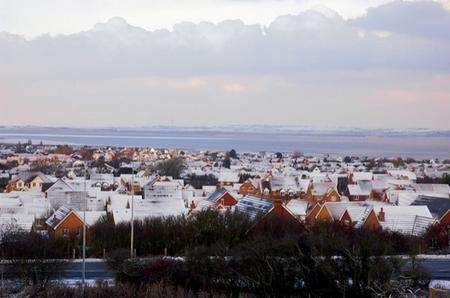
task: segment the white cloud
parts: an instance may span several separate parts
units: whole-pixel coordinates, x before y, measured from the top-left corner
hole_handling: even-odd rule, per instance
[[[29,37],[47,33],[54,34],[66,34],[87,30],[100,21],[105,21],[114,16],[122,16],[132,24],[151,30],[164,28],[171,29],[173,25],[182,21],[201,22],[201,21],[218,22],[228,19],[240,19],[249,24],[257,23],[267,25],[279,15],[294,14],[307,9],[325,5],[347,18],[363,15],[368,7],[372,7],[389,2],[390,0],[252,0],[245,1],[225,0],[129,0],[125,1],[115,0],[41,0],[37,1],[27,0],[0,0],[0,31],[4,30]]]
[[[230,20],[217,23],[203,22],[197,23],[185,22],[175,25],[173,30],[148,30],[128,24],[124,19],[116,18],[79,33],[54,36],[47,35],[28,40],[16,35],[0,33],[0,100],[5,109],[0,109],[0,124],[23,123],[60,125],[60,124],[121,125],[169,124],[172,120],[179,124],[259,123],[355,125],[412,126],[424,126],[450,128],[445,116],[450,113],[450,38],[447,38],[450,27],[443,27],[445,19],[436,19],[436,13],[449,14],[442,7],[431,4],[415,3],[403,3],[375,8],[366,16],[355,20],[347,20],[338,13],[320,8],[319,12],[310,10],[278,17],[265,26],[251,25],[241,20]],[[411,7],[432,7],[431,13],[425,13],[417,26],[408,27],[391,21],[385,16],[392,14],[402,20],[404,11],[411,11]],[[226,4],[252,6],[265,0]],[[402,112],[405,104],[410,104],[407,114]],[[79,5],[74,1],[65,1],[67,5]],[[102,7],[103,1],[98,1],[93,4]],[[353,1],[355,5],[364,1]]]

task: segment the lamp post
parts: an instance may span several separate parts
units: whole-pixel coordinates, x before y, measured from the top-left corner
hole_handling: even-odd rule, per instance
[[[84,184],[84,190],[83,194],[84,198],[83,219],[83,234],[82,255],[83,260],[82,265],[82,280],[83,294],[84,292],[85,287],[86,271],[86,264],[85,260],[86,256],[86,215],[87,203],[86,184],[87,174],[87,170],[85,167]]]
[[[133,170],[131,186],[131,226],[130,245],[130,257],[133,258],[134,256],[134,170]]]

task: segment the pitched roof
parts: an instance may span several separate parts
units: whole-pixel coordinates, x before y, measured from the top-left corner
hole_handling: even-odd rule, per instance
[[[247,214],[249,217],[253,218],[259,215],[264,215],[273,208],[273,204],[271,201],[257,197],[251,196],[246,196],[241,199],[238,202],[236,206],[236,210],[243,213]]]
[[[286,208],[291,211],[291,213],[297,216],[303,217],[306,216],[307,211],[309,203],[308,201],[301,200],[295,199],[291,199],[285,206]]]
[[[48,192],[57,191],[74,191],[74,188],[65,181],[64,180],[59,178],[56,182],[51,185],[46,191]]]
[[[106,211],[86,211],[85,213],[82,211],[76,211],[71,208],[64,206],[62,206],[55,211],[53,215],[49,217],[46,221],[47,225],[54,229],[69,216],[69,214],[73,212],[80,220],[82,223],[85,217],[85,222],[88,227],[96,223],[101,217],[106,215]]]
[[[411,205],[418,206],[427,206],[434,218],[441,218],[450,208],[450,199],[437,197],[427,196],[423,195],[419,195],[417,199],[412,202]]]
[[[272,191],[287,190],[299,191],[299,186],[295,178],[296,177],[288,176],[274,176],[270,179],[271,187]]]
[[[239,182],[239,177],[238,172],[234,172],[236,171],[222,169],[219,174],[219,176],[218,178],[219,182],[228,182],[235,183]]]
[[[227,193],[227,190],[221,187],[217,189],[207,197],[207,200],[213,202],[214,202],[218,201],[221,197]]]
[[[450,195],[450,186],[447,184],[412,184],[413,188],[418,192],[427,193],[427,194],[434,193],[444,194],[448,196]]]
[[[388,174],[398,179],[404,177],[410,180],[416,180],[416,178],[417,178],[415,173],[411,171],[407,170],[387,170]]]
[[[64,220],[72,210],[72,209],[65,206],[61,206],[47,219],[45,223],[49,226],[54,229],[58,226],[60,222]]]
[[[326,194],[330,188],[333,189],[334,187],[334,183],[332,182],[313,182],[312,185],[312,195],[317,196],[322,196]]]
[[[28,183],[35,179],[37,177],[41,178],[44,183],[49,183],[54,182],[50,178],[41,172],[21,172],[12,179],[11,182],[16,182],[20,180],[21,180],[26,183]]]
[[[362,188],[360,184],[350,184],[348,185],[349,195],[354,196],[369,196],[371,192],[371,190],[367,188]]]
[[[385,214],[385,220],[380,222],[383,229],[399,232],[405,234],[419,235],[421,233],[430,225],[435,221],[432,216],[427,206],[384,206],[383,210]],[[379,213],[379,207],[375,207]]]
[[[352,175],[352,179],[353,181],[366,180],[372,180],[373,178],[373,173],[371,172],[353,172]]]

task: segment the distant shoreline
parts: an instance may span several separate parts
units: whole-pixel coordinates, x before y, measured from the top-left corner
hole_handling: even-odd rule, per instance
[[[385,135],[375,134],[375,132],[365,133],[320,132],[314,133],[310,131],[301,133],[289,131],[280,132],[269,129],[265,131],[258,130],[250,131],[188,130],[162,128],[144,129],[102,129],[58,128],[34,128],[30,127],[22,128],[4,128],[0,129],[0,143],[13,143],[31,141],[35,144],[42,142],[49,145],[55,145],[59,144],[122,147],[136,147],[175,148],[185,150],[198,151],[202,150],[223,151],[234,149],[241,152],[255,152],[259,151],[276,152],[291,152],[298,151],[311,155],[321,155],[325,154],[365,156],[372,157],[410,157],[420,159],[438,158],[443,159],[450,159],[450,136],[434,135],[429,133],[396,135],[392,133]]]
[[[450,130],[445,130],[422,128],[394,129],[376,128],[319,128],[304,126],[276,125],[239,125],[217,126],[161,126],[135,127],[95,127],[91,128],[83,127],[72,127],[24,126],[0,126],[0,136],[11,134],[17,135],[25,132],[32,131],[41,134],[65,134],[69,132],[81,135],[102,132],[124,133],[129,134],[136,133],[140,134],[145,133],[169,133],[173,132],[206,133],[212,134],[215,133],[230,133],[237,134],[256,133],[265,134],[269,133],[290,134],[304,136],[349,136],[362,137],[366,136],[389,137],[395,137],[399,136],[408,137],[450,137]]]

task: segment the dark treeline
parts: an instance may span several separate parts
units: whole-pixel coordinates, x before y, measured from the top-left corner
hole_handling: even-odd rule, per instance
[[[393,232],[358,229],[336,223],[322,223],[308,224],[272,218],[268,220],[251,219],[242,213],[230,211],[223,213],[212,210],[205,210],[193,216],[179,216],[148,218],[142,221],[135,221],[134,228],[134,234],[136,253],[138,257],[143,257],[167,254],[173,256],[184,256],[189,251],[197,247],[208,247],[219,245],[231,249],[260,238],[269,239],[280,239],[285,237],[313,243],[318,255],[337,255],[340,251],[335,247],[351,249],[360,245],[364,242],[372,243],[371,254],[376,255],[414,254],[441,251],[448,249],[448,227],[432,226],[424,236],[409,236]],[[5,232],[0,242],[0,252],[3,258],[10,259],[21,253],[21,249],[16,249],[17,241],[32,243],[42,238],[46,238],[47,254],[54,258],[72,258],[74,254],[78,257],[81,246],[81,238],[78,234],[67,237],[54,238],[50,236],[41,236],[39,232],[21,233],[13,232]],[[100,219],[95,225],[89,227],[87,237],[88,257],[101,257],[119,248],[129,249],[130,243],[130,223],[115,224],[111,215]]]
[[[435,178],[424,176],[426,177],[417,178],[417,183],[424,184],[433,184],[431,183],[438,184],[446,184],[450,185],[450,175],[446,174],[445,174],[441,177],[435,177]]]
[[[187,184],[188,184],[192,186],[196,189],[202,189],[203,186],[207,186],[216,185],[218,184],[218,180],[216,176],[212,174],[203,175],[189,174],[184,180],[186,185]]]
[[[241,214],[233,213],[218,214],[212,211],[206,211],[191,219],[179,218],[177,223],[172,219],[165,236],[163,230],[152,236],[148,235],[149,242],[159,239],[159,246],[147,247],[137,244],[138,249],[155,249],[154,253],[160,254],[166,247],[170,255],[183,256],[182,258],[162,257],[130,260],[128,249],[116,250],[108,256],[110,267],[116,272],[118,282],[135,288],[157,285],[184,289],[185,293],[207,293],[211,295],[238,296],[254,296],[343,297],[400,296],[406,293],[415,293],[425,288],[428,281],[426,273],[416,261],[408,268],[401,259],[392,256],[398,254],[415,255],[427,245],[424,238],[379,231],[356,229],[336,223],[320,223],[308,226],[276,219],[268,220],[255,226],[253,222]],[[145,221],[140,228],[157,225],[157,221]],[[179,224],[187,229],[179,235],[174,229]],[[179,242],[177,246],[171,244],[174,238]]]
[[[341,297],[346,296],[396,296],[426,288],[428,278],[418,262],[406,267],[401,259],[392,256],[401,254],[413,256],[420,253],[447,248],[449,235],[445,244],[443,233],[449,228],[435,226],[423,237],[407,236],[397,233],[359,229],[335,223],[317,223],[313,225],[289,222],[278,219],[268,219],[264,221],[252,220],[243,214],[233,212],[219,213],[208,209],[191,217],[182,216],[150,219],[135,222],[135,243],[137,259],[129,259],[130,225],[126,223],[115,225],[111,218],[104,218],[89,229],[88,242],[88,257],[102,257],[105,251],[109,265],[116,273],[118,283],[115,287],[118,293],[133,293],[130,297],[139,296],[154,291],[174,291],[183,296],[198,294],[234,296],[242,295],[259,296]],[[55,258],[68,258],[75,248],[79,251],[81,242],[75,237],[53,239],[34,233],[11,233],[5,234],[1,242],[1,253],[4,259]],[[41,291],[52,291],[68,297],[79,297],[76,289],[69,289],[40,286]],[[95,297],[119,297],[106,295],[112,290],[104,290],[105,296],[99,295],[100,287],[87,290]],[[37,262],[34,271],[39,273],[44,271],[42,262]],[[34,267],[25,267],[22,262],[22,273]],[[43,284],[32,280],[28,285]],[[163,257],[164,253],[174,257]],[[54,275],[58,268],[53,268]]]

